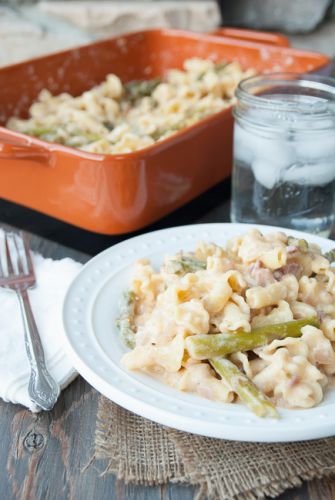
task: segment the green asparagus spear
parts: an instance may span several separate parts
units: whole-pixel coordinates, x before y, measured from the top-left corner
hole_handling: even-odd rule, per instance
[[[24,132],[29,135],[33,135],[38,137],[50,134],[56,134],[56,130],[55,129],[47,128],[37,128],[26,131]]]
[[[62,142],[62,141],[58,134],[56,129],[46,128],[33,128],[35,129],[26,130],[22,133],[24,133],[28,135],[37,137],[50,142]]]
[[[303,239],[298,239],[291,236],[289,236],[288,239],[288,245],[298,246],[297,247],[302,251],[300,252],[306,253],[308,250],[309,246],[307,241]],[[333,249],[329,251],[324,253],[323,256],[324,257],[331,263],[335,262],[335,249]]]
[[[135,101],[139,98],[151,95],[155,88],[161,83],[161,79],[156,78],[149,80],[136,80],[128,82],[124,85],[126,97],[131,101]]]
[[[304,239],[299,239],[292,236],[289,236],[287,241],[288,245],[298,247],[303,253],[307,252],[308,248],[308,242]]]
[[[274,405],[256,385],[233,363],[227,359],[223,358],[219,358],[214,360],[210,360],[211,365],[222,378],[250,409],[255,414],[259,417],[267,417],[278,418],[279,416]]]
[[[226,61],[222,61],[220,62],[215,64],[214,69],[215,73],[219,73],[223,70],[229,65],[232,63]],[[202,81],[205,76],[207,72],[205,71],[203,71],[197,75],[197,81]]]
[[[322,255],[331,263],[335,262],[335,249],[333,249],[329,251]]]
[[[187,126],[187,123],[186,119],[184,119],[168,127],[162,128],[156,130],[152,133],[150,134],[152,138],[156,141],[158,141],[161,137],[162,136],[168,132],[176,132]]]
[[[215,64],[215,71],[218,72],[219,72],[226,68],[227,66],[231,64],[230,62],[226,61],[222,61],[220,62]]]
[[[306,325],[310,325],[320,327],[319,321],[315,318],[304,319],[260,327],[249,332],[238,331],[229,333],[211,334],[201,334],[187,337],[186,342],[186,347],[191,357],[195,359],[202,360],[228,355],[235,352],[251,350],[269,343],[275,339],[282,339],[288,337],[301,337],[301,328]]]
[[[207,265],[205,261],[202,261],[192,257],[185,256],[181,256],[174,259],[170,260],[167,264],[166,268],[168,272],[175,274],[179,274],[190,273],[195,272],[201,270],[205,270]]]
[[[82,131],[78,131],[76,135],[72,137],[70,136],[66,141],[66,145],[74,147],[79,147],[102,139],[104,138],[100,135],[94,134]]]
[[[136,297],[134,291],[127,291],[123,294],[123,298],[120,309],[120,316],[116,321],[116,325],[120,332],[122,338],[124,342],[129,348],[133,349],[135,346],[135,334],[133,322],[135,309],[135,303]]]

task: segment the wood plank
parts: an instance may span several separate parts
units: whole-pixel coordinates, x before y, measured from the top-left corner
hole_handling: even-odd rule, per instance
[[[52,412],[42,412],[38,414],[33,414],[19,406],[2,403],[0,425],[1,433],[6,436],[6,440],[1,440],[0,471],[1,498],[26,499],[52,498],[56,491],[59,499],[72,497],[76,490],[83,490],[82,485],[85,475],[81,476],[82,469],[88,464],[93,452],[94,432],[98,394],[79,376],[76,381],[64,391]],[[85,491],[89,491],[90,485],[89,476],[98,474],[92,467],[86,475]]]
[[[170,484],[158,486],[133,485],[129,484],[127,485],[122,481],[117,480],[115,487],[115,500],[189,500],[193,500],[197,489],[188,485],[170,483]]]
[[[310,500],[307,485],[307,483],[304,483],[301,487],[297,488],[293,488],[289,489],[279,496],[278,495],[277,500]],[[332,500],[327,498],[326,498],[323,500]]]
[[[115,500],[161,500],[161,491],[160,486],[154,486],[134,485],[126,484],[122,481],[118,480],[117,479],[115,487]]]
[[[307,487],[309,496],[309,500],[331,500],[335,499],[335,477],[330,477],[328,478],[316,479],[308,483]]]
[[[197,490],[197,488],[188,485],[180,484],[175,484],[171,483],[165,486],[162,486],[161,491],[161,500],[193,500]]]

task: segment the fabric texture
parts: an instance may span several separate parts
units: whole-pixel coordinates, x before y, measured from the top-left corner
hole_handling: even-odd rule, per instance
[[[333,474],[335,473],[335,438],[294,443],[272,444],[244,443],[202,437],[174,430],[160,425],[138,416],[101,397],[99,403],[96,433],[96,458],[108,460],[105,473],[114,473],[119,479],[140,484],[156,485],[168,482],[182,482],[198,486],[197,499],[233,499],[252,500],[267,497],[275,497],[288,488],[301,485],[302,481]]]

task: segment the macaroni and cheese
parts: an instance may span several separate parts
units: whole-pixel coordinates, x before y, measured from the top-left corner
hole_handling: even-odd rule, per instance
[[[124,355],[122,362],[128,370],[140,370],[179,390],[189,392],[213,400],[228,403],[241,399],[254,409],[252,398],[259,403],[262,398],[274,405],[287,408],[310,408],[320,403],[331,378],[335,372],[335,354],[333,346],[335,339],[335,269],[317,246],[288,236],[282,232],[264,235],[256,229],[230,240],[225,249],[212,243],[200,242],[194,251],[166,257],[160,270],[155,270],[146,259],[137,262],[118,325],[128,344],[132,349]],[[249,393],[243,392],[243,383]]]
[[[170,136],[207,116],[230,106],[235,102],[234,91],[240,81],[254,73],[252,69],[244,71],[238,62],[226,62],[216,63],[211,60],[193,58],[185,61],[183,69],[170,69],[164,79],[135,81],[125,84],[114,74],[109,74],[102,83],[76,97],[66,93],[54,96],[46,89],[41,91],[36,102],[30,107],[28,119],[10,118],[7,123],[8,128],[47,140],[78,148],[88,152],[110,154],[127,153],[147,147]]]

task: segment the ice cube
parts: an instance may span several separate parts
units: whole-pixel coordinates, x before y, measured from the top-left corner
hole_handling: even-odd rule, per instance
[[[250,164],[252,160],[254,155],[253,146],[253,134],[247,131],[236,122],[235,121],[234,132],[234,158],[245,163]]]
[[[275,159],[277,164],[284,166],[294,162],[294,153],[290,140],[280,133],[275,136],[266,132],[261,132],[251,127],[247,129],[241,127],[239,124],[235,123],[234,134],[234,157],[239,160],[250,163],[255,159],[262,159],[271,162]]]
[[[322,186],[335,180],[335,159],[327,161],[305,163],[301,162],[297,162],[289,166],[289,168],[282,170],[281,175],[281,180],[284,182],[289,182],[304,186]]]
[[[252,169],[255,177],[259,184],[268,189],[271,189],[279,182],[281,170],[281,166],[274,162],[270,162],[270,164],[267,160],[260,158],[256,158],[252,163]]]
[[[334,162],[334,170],[335,168],[335,131],[331,133],[327,132],[322,133],[316,133],[313,137],[309,137],[306,135],[300,138],[298,134],[293,140],[293,146],[296,152],[296,154],[299,160],[318,160],[320,161],[324,158],[332,157]]]
[[[294,152],[289,142],[278,139],[260,138],[255,139],[255,152],[252,164],[252,169],[257,180],[261,184],[270,190],[281,178],[281,171],[294,162],[295,160]]]
[[[255,154],[255,158],[261,158],[267,160],[270,164],[273,163],[282,167],[286,166],[293,162],[295,157],[293,149],[289,141],[282,140],[281,138],[276,138],[272,139],[265,137],[258,137],[255,141],[255,149],[258,148]]]

